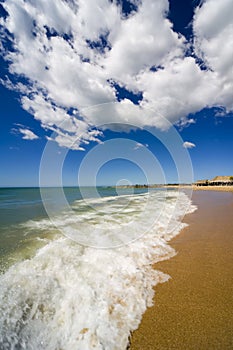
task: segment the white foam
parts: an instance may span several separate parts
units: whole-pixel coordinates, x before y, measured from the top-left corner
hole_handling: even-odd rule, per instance
[[[2,329],[0,337],[0,348],[8,349],[47,350],[61,349],[66,350],[78,349],[82,350],[101,349],[109,350],[126,349],[130,332],[138,327],[142,316],[147,307],[152,305],[153,293],[153,285],[167,280],[169,276],[152,269],[152,263],[174,256],[175,252],[166,242],[180,231],[185,225],[179,221],[185,212],[194,210],[185,194],[172,192],[166,203],[166,207],[156,224],[147,234],[130,244],[116,249],[97,249],[81,246],[64,237],[52,241],[39,250],[34,258],[13,265],[0,279],[0,329]],[[160,205],[158,199],[154,196],[154,210]],[[43,230],[50,225],[43,219]],[[66,225],[73,225],[66,217]],[[33,227],[33,221],[28,226]],[[147,213],[152,216],[152,211]]]

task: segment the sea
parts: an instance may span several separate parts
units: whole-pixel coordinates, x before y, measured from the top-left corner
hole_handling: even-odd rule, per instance
[[[143,314],[153,303],[154,285],[168,281],[169,276],[153,268],[156,262],[170,258],[177,253],[167,243],[187,225],[182,222],[184,215],[192,212],[196,209],[192,204],[190,196],[182,191],[153,188],[123,188],[107,187],[89,188],[68,187],[62,188],[0,188],[0,349],[11,350],[126,350],[129,346],[131,333],[139,326]]]

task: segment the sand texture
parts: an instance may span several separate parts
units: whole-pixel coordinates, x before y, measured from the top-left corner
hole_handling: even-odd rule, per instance
[[[171,349],[184,350],[218,350],[233,349],[233,193],[229,192],[207,191],[193,191],[193,203],[198,206],[198,210],[194,213],[187,215],[184,220],[190,225],[182,231],[180,235],[173,239],[170,243],[178,253],[174,258],[156,264],[155,268],[169,274],[172,278],[166,283],[155,286],[155,305],[147,310],[143,317],[140,327],[133,333],[130,350],[167,350]]]

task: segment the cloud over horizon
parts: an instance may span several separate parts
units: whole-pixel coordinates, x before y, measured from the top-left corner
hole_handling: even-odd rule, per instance
[[[169,4],[167,0],[134,0],[135,10],[126,16],[116,1],[100,0],[94,2],[90,0],[71,1],[53,0],[46,2],[39,0],[33,0],[29,2],[6,0],[2,5],[10,16],[1,19],[2,55],[9,63],[9,78],[3,83],[9,88],[19,90],[22,107],[40,121],[43,128],[55,132],[55,139],[61,146],[83,150],[83,146],[91,141],[99,141],[102,132],[97,127],[102,124],[123,123],[140,126],[154,126],[163,129],[167,128],[166,118],[171,124],[180,123],[184,125],[194,122],[189,115],[209,107],[223,107],[227,112],[233,110],[232,92],[233,88],[233,19],[230,15],[233,11],[233,4],[231,0],[206,0],[196,9],[193,21],[194,42],[190,43],[180,34],[175,32],[171,23],[168,19]],[[136,102],[127,97],[119,99],[117,90],[120,86],[136,97],[140,96]],[[104,109],[90,107],[108,103]],[[205,64],[206,70],[198,63],[197,56]]]

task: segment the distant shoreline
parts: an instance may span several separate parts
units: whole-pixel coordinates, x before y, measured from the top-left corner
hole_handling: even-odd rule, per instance
[[[173,189],[171,188],[180,189],[191,189],[195,191],[201,190],[218,191],[228,191],[232,192],[233,190],[233,185],[227,186],[229,185],[216,186],[218,185],[198,185],[200,186],[189,184],[171,184],[165,185],[159,184],[161,185],[130,185],[120,186],[116,186],[116,188],[120,188],[124,189],[129,188],[160,188]]]
[[[229,192],[233,192],[233,187],[232,185],[230,186],[225,185],[221,186],[210,185],[206,186],[187,185],[171,185],[173,186],[167,185],[169,186],[164,185],[163,188],[174,188],[187,189],[185,188],[191,189],[195,191],[220,191]]]
[[[190,189],[194,191],[207,191],[205,190],[212,191],[218,191],[233,192],[233,185],[227,186],[229,185],[216,186],[218,185],[198,185],[200,186],[189,184],[153,184],[151,185],[125,185],[117,186],[111,185],[113,186],[108,185],[104,186],[80,186],[83,188],[104,188],[109,189],[107,188],[126,189],[151,189],[155,188],[160,189]],[[69,188],[81,188],[78,186],[60,186],[62,187],[54,186],[42,187],[38,187],[34,186],[36,187],[0,187],[0,189],[5,189],[3,190],[12,189],[44,189]]]

